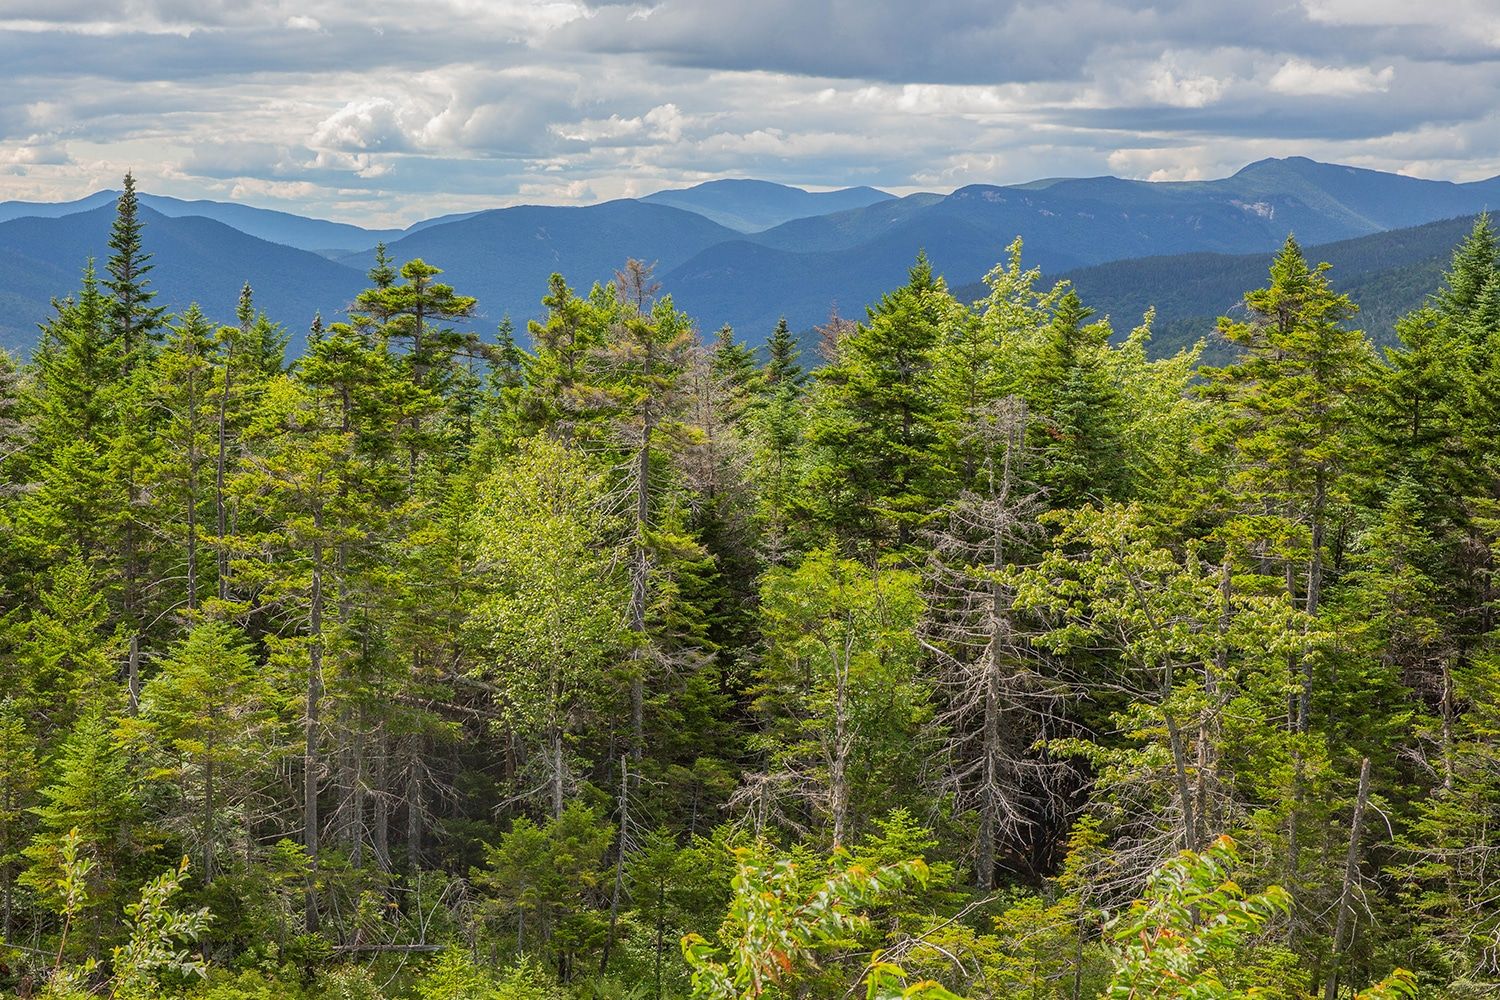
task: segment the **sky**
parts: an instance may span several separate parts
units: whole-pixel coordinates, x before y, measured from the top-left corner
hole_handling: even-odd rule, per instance
[[[348,0],[0,0],[0,199],[65,201],[118,183],[127,168],[146,192],[234,201],[372,226],[401,225],[438,214],[520,203],[583,204],[720,178],[751,176],[818,189],[867,183],[898,194],[1049,177],[1110,174],[1147,180],[1220,177],[1265,156],[1295,155],[1435,178],[1466,181],[1500,174],[1500,0],[643,0],[431,0],[416,5]]]

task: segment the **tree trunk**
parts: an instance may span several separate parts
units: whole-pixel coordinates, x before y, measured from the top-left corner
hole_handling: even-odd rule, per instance
[[[407,810],[406,844],[407,869],[410,874],[420,870],[422,855],[422,835],[423,789],[420,772],[421,764],[421,737],[414,735],[407,740],[406,794]]]
[[[215,875],[214,852],[216,839],[215,822],[215,777],[213,763],[211,759],[204,764],[204,801],[202,821],[203,825],[203,881],[205,885],[210,884]]]
[[[835,848],[843,845],[849,826],[849,793],[847,772],[849,749],[848,689],[853,623],[848,624],[852,635],[846,642],[842,660],[834,662],[837,673],[835,695],[833,744],[829,764],[829,795],[833,829],[833,844]]]
[[[976,865],[979,889],[987,892],[993,889],[997,849],[998,807],[1000,736],[1000,682],[998,665],[992,657],[986,665],[986,677],[983,727],[984,785],[976,850]]]
[[[656,909],[654,973],[655,985],[654,1000],[662,1000],[662,970],[665,929],[665,903],[666,883],[664,878],[658,882]]]
[[[548,763],[551,770],[551,799],[552,815],[556,818],[561,816],[564,808],[565,786],[565,778],[563,760],[563,749],[562,728],[554,718],[549,726],[548,738],[550,759]]]
[[[1445,656],[1442,661],[1441,692],[1441,747],[1443,771],[1443,788],[1451,793],[1454,783],[1453,744],[1454,705],[1452,672],[1450,660]]]
[[[1218,734],[1221,708],[1221,685],[1229,670],[1229,634],[1233,621],[1231,564],[1227,555],[1221,567],[1220,592],[1220,613],[1217,625],[1218,641],[1211,665],[1206,664],[1204,689],[1207,703],[1199,722],[1196,802],[1199,844],[1207,843],[1220,823],[1210,776],[1215,769],[1214,740]],[[1217,784],[1215,773],[1213,785]]]
[[[189,377],[187,426],[188,432],[187,535],[187,606],[190,612],[198,608],[198,548],[197,501],[200,458],[197,433],[198,399],[197,370],[195,366]]]
[[[377,863],[383,871],[389,871],[391,867],[389,843],[389,824],[390,793],[388,776],[389,766],[389,741],[386,735],[384,719],[376,724],[375,735],[373,787],[375,792],[373,805],[372,828],[373,848]]]
[[[1313,508],[1311,515],[1311,550],[1309,554],[1307,589],[1305,601],[1305,610],[1310,619],[1315,617],[1320,607],[1323,571],[1323,550],[1325,534],[1326,480],[1326,469],[1320,465],[1316,475]],[[1303,684],[1300,697],[1298,720],[1299,733],[1309,732],[1313,683],[1313,658],[1303,655]]]
[[[1326,470],[1320,463],[1315,478],[1313,505],[1310,518],[1311,548],[1309,555],[1305,609],[1308,616],[1316,616],[1320,606],[1323,571],[1323,551],[1326,527],[1324,522],[1326,503]]]
[[[12,863],[9,859],[11,854],[11,831],[6,829],[0,832],[0,860],[0,881],[0,941],[10,941],[13,932],[15,879]],[[16,802],[16,794],[11,782],[7,781],[0,796],[0,810],[8,814],[15,810]]]
[[[234,342],[231,338],[225,358],[224,383],[217,407],[217,452],[215,464],[215,519],[217,574],[217,593],[220,601],[227,601],[229,596],[229,556],[227,542],[227,507],[225,493],[225,484],[227,460],[227,414],[232,385]]]
[[[139,638],[138,634],[132,634],[130,640],[127,665],[128,710],[132,717],[138,714],[142,685],[140,669]]]
[[[612,947],[617,931],[618,918],[623,890],[627,840],[630,822],[629,813],[630,773],[628,760],[621,757],[620,810],[620,822],[616,869],[611,898],[608,930],[603,944],[600,968],[601,976],[606,972]]]
[[[309,663],[307,676],[303,788],[303,808],[304,840],[313,870],[317,871],[319,851],[318,774],[320,764],[318,751],[319,719],[323,689],[322,676],[322,522],[321,501],[315,501],[312,578],[311,583],[309,630]],[[305,904],[305,923],[309,934],[318,931],[319,918],[315,885],[311,881],[307,888]],[[320,475],[317,483],[320,490],[322,479]]]
[[[648,578],[651,567],[646,534],[650,524],[649,488],[651,426],[648,406],[644,412],[641,444],[637,455],[636,510],[636,531],[630,614],[630,626],[637,639],[631,654],[634,665],[631,678],[631,738],[630,757],[639,772],[644,746],[644,676],[647,659],[646,638],[646,610],[649,598]]]
[[[1351,897],[1358,874],[1360,837],[1369,793],[1370,761],[1367,756],[1362,762],[1355,807],[1352,819],[1344,875],[1339,898],[1339,908],[1330,957],[1330,966],[1324,990],[1324,1000],[1337,1000],[1341,960],[1345,951],[1346,934],[1352,935],[1353,910]]]
[[[1186,769],[1185,750],[1180,729],[1170,712],[1164,712],[1163,716],[1169,737],[1182,817],[1183,841],[1184,848],[1188,850],[1196,850],[1198,846],[1194,805]]]
[[[351,755],[350,824],[349,840],[351,864],[357,868],[362,864],[365,839],[365,766],[366,746],[364,726],[364,710],[361,706],[352,735]]]

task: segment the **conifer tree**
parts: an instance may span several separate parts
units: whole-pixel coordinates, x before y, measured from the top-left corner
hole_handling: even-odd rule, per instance
[[[150,749],[162,758],[163,770],[176,778],[185,806],[195,806],[181,817],[184,839],[197,845],[199,877],[210,883],[220,869],[218,860],[232,824],[220,822],[221,813],[231,816],[244,805],[246,772],[266,754],[272,692],[254,663],[242,635],[228,625],[210,621],[196,625],[172,649],[143,691],[139,728]]]
[[[142,358],[151,340],[164,321],[165,307],[150,305],[156,294],[150,287],[151,254],[144,249],[143,236],[144,223],[140,216],[140,207],[132,173],[127,172],[123,181],[123,190],[117,201],[109,242],[110,255],[107,262],[104,286],[110,295],[109,328],[112,337],[118,341],[129,366]]]
[[[617,445],[624,459],[623,489],[633,513],[630,564],[631,590],[627,621],[634,636],[629,677],[630,701],[630,753],[637,766],[645,750],[645,686],[652,661],[665,659],[666,649],[649,628],[663,566],[660,552],[673,538],[654,498],[661,492],[659,462],[664,441],[681,433],[682,381],[697,344],[688,318],[676,310],[669,296],[658,299],[650,265],[632,258],[617,275],[615,293],[620,312],[609,341],[594,358],[607,380],[610,402],[620,433]],[[680,540],[692,549],[691,540]]]
[[[1042,453],[1042,480],[1058,507],[1074,507],[1088,500],[1120,497],[1125,481],[1122,440],[1119,435],[1123,421],[1122,401],[1107,360],[1111,330],[1107,322],[1088,323],[1093,313],[1072,288],[1059,299],[1045,333],[1032,392]]]
[[[519,419],[525,431],[543,430],[566,441],[587,440],[594,431],[585,429],[601,416],[603,399],[592,361],[603,348],[618,306],[613,296],[595,294],[583,299],[574,293],[560,274],[553,274],[541,304],[548,310],[545,321],[532,320],[527,324],[533,352],[522,357],[525,391],[521,394]]]
[[[772,564],[778,564],[785,558],[798,508],[800,471],[799,460],[804,433],[804,385],[806,377],[799,359],[800,354],[783,318],[778,323],[768,347],[768,357],[760,373],[760,399],[752,406],[750,423],[751,437],[755,445],[752,457],[752,470],[758,486],[760,533],[763,539],[763,557]]]
[[[122,619],[132,631],[129,674],[132,686],[139,684],[141,631],[148,623],[145,590],[152,556],[143,487],[156,443],[154,413],[148,404],[149,367],[158,333],[164,322],[165,308],[151,305],[156,293],[150,287],[151,254],[144,249],[142,220],[133,175],[127,172],[112,225],[104,286],[108,293],[107,330],[121,355],[122,367],[107,460],[108,473],[125,496],[116,511],[117,572],[121,582],[120,609]]]
[[[762,371],[762,383],[768,392],[775,392],[788,383],[794,389],[801,386],[806,376],[798,360],[800,352],[784,316],[779,319],[767,344],[767,359]]]
[[[1252,322],[1221,319],[1220,334],[1245,350],[1244,360],[1207,373],[1209,397],[1222,404],[1225,416],[1216,430],[1234,450],[1235,482],[1251,536],[1241,544],[1256,545],[1283,569],[1287,593],[1310,617],[1317,615],[1322,599],[1330,524],[1342,495],[1354,440],[1355,401],[1367,378],[1371,352],[1362,334],[1346,325],[1356,310],[1347,296],[1333,291],[1325,264],[1310,268],[1298,242],[1290,236],[1271,264],[1269,286],[1245,295]],[[1309,729],[1314,680],[1312,657],[1303,656],[1301,691],[1291,707],[1292,724],[1299,733]]]
[[[935,407],[930,385],[935,351],[960,309],[923,254],[918,256],[905,286],[884,296],[869,312],[868,322],[841,340],[837,362],[819,371],[810,417],[809,438],[815,453],[804,488],[820,502],[819,520],[854,552],[868,556],[889,541],[899,550],[913,544],[934,500],[944,492],[932,458],[936,440]]]
[[[183,580],[183,597],[179,606],[190,614],[199,608],[206,568],[201,554],[211,488],[207,480],[214,432],[210,403],[214,379],[214,330],[195,305],[189,308],[178,325],[171,328],[163,347],[155,361],[155,396],[162,419],[159,434],[165,445],[145,474],[155,510],[153,519],[158,530],[176,542],[167,549],[180,551],[180,558],[171,558],[170,577]]]
[[[37,810],[39,830],[25,853],[30,865],[20,880],[35,891],[48,907],[58,912],[64,844],[70,834],[77,837],[94,862],[87,889],[90,949],[96,956],[110,926],[107,922],[122,900],[122,896],[141,869],[142,852],[149,846],[149,835],[141,826],[141,804],[125,750],[115,731],[117,719],[95,706],[80,718],[49,765],[51,781],[40,789],[42,803]]]
[[[1032,645],[1005,574],[1033,559],[1042,531],[1043,495],[1033,480],[1034,456],[1027,447],[1029,417],[1024,402],[1010,396],[992,404],[988,413],[974,412],[960,441],[977,465],[935,537],[927,568],[929,614],[924,624],[924,644],[942,666],[943,727],[952,734],[947,756],[956,805],[979,814],[974,847],[976,880],[982,890],[993,889],[1001,850],[1023,852],[1028,829],[1047,813],[1057,780],[1031,749],[1046,733],[1066,688],[1048,675],[1044,654]]]
[[[333,509],[349,439],[339,431],[337,412],[327,398],[284,377],[271,380],[247,434],[256,450],[235,477],[233,491],[245,505],[255,505],[265,520],[254,541],[263,558],[255,562],[247,560],[236,566],[236,577],[259,604],[278,608],[279,634],[266,636],[273,663],[282,670],[292,691],[300,687],[302,763],[300,787],[301,840],[314,871],[319,863],[323,820],[319,799],[326,765],[323,757],[325,660],[330,640],[334,555],[342,534]],[[304,921],[309,932],[316,932],[321,918],[311,877],[305,893]]]
[[[598,812],[577,800],[542,827],[524,818],[517,819],[490,851],[485,870],[475,873],[479,882],[490,890],[495,901],[492,918],[514,933],[517,954],[541,952],[549,958],[560,982],[570,982],[582,956],[600,937],[600,916],[596,906],[605,883],[602,861],[616,831]]]
[[[44,326],[33,367],[27,408],[33,413],[28,456],[31,485],[18,499],[14,514],[18,548],[36,558],[50,561],[71,550],[103,567],[111,556],[104,549],[124,500],[108,470],[107,447],[116,425],[123,355],[108,329],[108,303],[100,291],[91,264],[85,269],[82,288],[76,299],[56,301],[53,315]]]
[[[7,644],[22,683],[13,693],[38,726],[42,748],[49,753],[78,720],[92,710],[117,708],[124,701],[115,682],[119,658],[124,650],[123,640],[111,624],[109,601],[96,572],[85,562],[77,557],[55,564],[36,598],[29,617],[15,626]]]

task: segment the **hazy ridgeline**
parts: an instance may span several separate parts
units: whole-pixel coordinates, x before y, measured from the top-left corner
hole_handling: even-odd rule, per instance
[[[754,351],[730,328],[705,337],[638,260],[587,292],[554,275],[527,330],[467,334],[477,303],[431,264],[376,254],[347,322],[314,323],[295,363],[248,285],[232,326],[153,304],[150,239],[128,179],[100,265],[48,320],[28,362],[0,364],[0,993],[58,996],[533,998],[932,998],[1492,996],[1499,987],[1500,685],[1493,578],[1500,517],[1500,256],[1487,219],[1472,227],[1426,305],[1398,321],[1398,346],[1377,352],[1328,274],[1290,239],[1210,344],[1148,355],[1151,317],[1121,337],[1068,284],[1044,285],[1015,243],[968,305],[923,258],[858,319],[830,319],[807,358],[784,322]]]

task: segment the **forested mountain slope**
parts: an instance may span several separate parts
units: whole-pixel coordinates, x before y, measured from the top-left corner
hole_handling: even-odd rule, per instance
[[[1212,335],[1218,316],[1243,310],[1242,295],[1268,267],[1272,253],[1240,255],[1194,254],[1124,260],[1063,273],[1060,277],[1072,283],[1100,314],[1110,317],[1121,336],[1151,308],[1156,310],[1151,349],[1160,355],[1170,354]],[[1438,284],[1452,248],[1473,225],[1473,217],[1462,217],[1307,248],[1309,259],[1333,264],[1332,282],[1360,307],[1355,321],[1379,346],[1395,343],[1395,320],[1422,305]],[[956,290],[961,300],[984,296],[986,288],[978,282]]]

